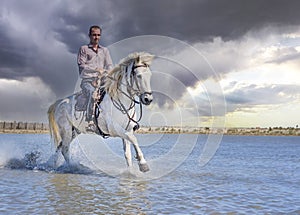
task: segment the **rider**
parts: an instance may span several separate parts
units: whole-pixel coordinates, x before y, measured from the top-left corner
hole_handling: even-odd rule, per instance
[[[98,86],[99,81],[103,75],[113,68],[113,63],[109,51],[106,47],[99,45],[100,37],[101,37],[102,29],[98,26],[95,25],[90,27],[89,32],[90,44],[81,46],[78,53],[77,61],[79,68],[79,73],[82,80],[80,85],[82,89],[84,94],[88,97],[88,101],[86,113],[86,121],[88,122],[88,126],[87,130],[91,131],[95,131],[95,126],[93,120],[93,110],[94,100],[96,96],[96,89]]]

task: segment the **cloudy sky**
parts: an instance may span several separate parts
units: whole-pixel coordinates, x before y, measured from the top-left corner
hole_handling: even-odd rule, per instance
[[[76,57],[79,47],[88,42],[88,29],[90,25],[99,24],[103,29],[101,43],[110,49],[114,64],[133,51],[147,51],[156,55],[152,68],[153,72],[152,85],[155,97],[154,103],[146,109],[144,123],[148,125],[176,125],[180,124],[197,126],[224,125],[230,127],[264,127],[275,126],[294,127],[300,124],[299,112],[300,104],[300,1],[294,0],[172,0],[155,0],[151,1],[133,0],[96,0],[92,1],[66,0],[45,1],[41,0],[0,0],[0,121],[46,121],[46,112],[51,103],[76,91],[75,86],[78,81],[78,69],[76,63]]]

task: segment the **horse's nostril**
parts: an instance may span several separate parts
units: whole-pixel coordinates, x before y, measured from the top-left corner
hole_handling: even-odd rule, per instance
[[[142,94],[140,98],[142,103],[145,105],[147,105],[151,104],[151,103],[153,100],[152,93],[146,92]]]

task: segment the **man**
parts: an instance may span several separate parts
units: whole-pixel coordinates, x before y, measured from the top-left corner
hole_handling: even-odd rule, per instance
[[[87,130],[88,131],[95,131],[95,126],[93,122],[93,114],[94,96],[97,86],[97,84],[103,75],[113,68],[113,66],[110,54],[107,48],[100,45],[99,46],[99,42],[101,37],[102,29],[98,26],[90,26],[89,32],[90,44],[81,46],[78,53],[77,61],[79,68],[79,73],[82,80],[81,85],[80,85],[82,89],[84,94],[88,97],[88,101],[86,113],[86,120],[89,124]]]

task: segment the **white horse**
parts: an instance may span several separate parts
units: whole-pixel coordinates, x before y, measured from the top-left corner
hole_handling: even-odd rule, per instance
[[[130,144],[133,144],[138,162],[140,171],[145,172],[150,170],[139,146],[137,139],[134,135],[134,131],[138,126],[138,119],[135,108],[136,104],[140,104],[140,108],[142,108],[142,104],[149,105],[153,99],[150,83],[151,72],[149,67],[154,56],[147,53],[142,52],[140,53],[134,53],[125,58],[112,70],[107,75],[104,86],[106,93],[101,103],[97,105],[95,113],[95,123],[98,129],[96,133],[103,136],[119,137],[122,138],[125,157],[128,167],[132,167],[132,158]],[[48,113],[50,133],[54,138],[54,142],[57,148],[57,152],[61,151],[67,163],[69,163],[69,149],[71,141],[80,133],[86,133],[86,122],[83,120],[84,114],[75,110],[76,95],[75,94],[63,99],[59,100],[49,107]],[[141,110],[140,117],[141,119]]]

